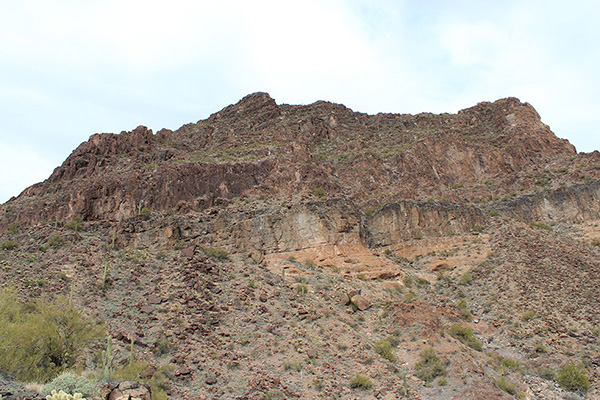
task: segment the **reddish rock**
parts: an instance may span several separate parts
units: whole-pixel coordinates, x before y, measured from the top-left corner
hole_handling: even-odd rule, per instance
[[[190,246],[182,250],[182,257],[186,258],[190,261],[193,257],[195,252],[195,246]]]
[[[148,297],[148,303],[151,304],[158,304],[162,303],[163,299],[160,297],[154,294],[150,294]]]
[[[140,311],[144,313],[149,314],[153,312],[154,312],[154,307],[153,307],[149,305],[144,305],[140,307]]]

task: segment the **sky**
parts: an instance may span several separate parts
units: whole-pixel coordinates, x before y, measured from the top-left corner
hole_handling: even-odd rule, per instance
[[[600,3],[596,0],[546,1],[524,0],[319,0],[187,1],[121,0],[25,0],[0,2],[0,172],[0,204],[29,186],[48,178],[76,147],[95,133],[130,131],[143,124],[156,132],[163,128],[176,129],[185,124],[207,118],[211,114],[255,91],[267,92],[280,104],[309,104],[321,99],[343,104],[356,111],[371,113],[455,112],[482,102],[512,96],[533,105],[557,136],[568,139],[579,151],[588,152],[600,149],[600,23]]]

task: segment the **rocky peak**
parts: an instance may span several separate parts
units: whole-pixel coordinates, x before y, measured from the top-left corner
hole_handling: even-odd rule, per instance
[[[217,205],[256,196],[273,199],[279,196],[311,196],[317,188],[330,196],[343,194],[356,203],[362,211],[378,208],[383,202],[440,198],[456,202],[478,202],[484,199],[501,197],[519,191],[524,194],[536,191],[535,181],[554,187],[576,180],[600,178],[600,170],[594,167],[600,156],[578,156],[588,168],[570,171],[568,164],[576,154],[574,147],[565,140],[556,137],[532,106],[515,98],[480,103],[457,114],[439,114],[423,113],[416,115],[386,114],[369,115],[352,111],[343,105],[322,101],[307,105],[279,105],[265,92],[250,95],[197,123],[185,125],[176,131],[162,130],[155,134],[143,125],[129,132],[95,134],[77,148],[47,181],[30,187],[10,203],[20,208],[20,223],[34,223],[72,218],[77,215],[87,219],[120,219],[137,215],[140,203],[153,212],[166,212],[174,209],[202,211]],[[564,170],[569,173],[542,177],[549,169]],[[4,218],[0,225],[5,226],[13,220]]]
[[[243,120],[247,123],[248,127],[253,127],[262,123],[270,119],[277,118],[280,114],[280,110],[274,99],[269,94],[262,92],[258,92],[247,95],[235,104],[229,106],[209,117],[208,122],[218,123],[219,121],[234,120]]]

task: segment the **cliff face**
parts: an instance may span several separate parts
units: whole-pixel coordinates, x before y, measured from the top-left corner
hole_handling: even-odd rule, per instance
[[[553,134],[530,105],[511,98],[480,104],[455,114],[369,115],[354,112],[341,105],[320,102],[307,106],[278,105],[266,93],[256,93],[198,123],[185,125],[176,131],[162,130],[156,134],[144,127],[119,134],[96,134],[77,148],[47,181],[32,186],[8,204],[19,208],[21,225],[81,217],[87,220],[119,220],[136,215],[143,207],[155,212],[204,210],[217,205],[259,196],[274,199],[299,193],[309,195],[319,188],[329,195],[342,195],[354,201],[363,211],[378,207],[382,201],[445,199],[461,203],[502,196],[520,190],[531,191],[541,170],[567,168],[577,156],[572,145]],[[575,171],[547,177],[550,187],[577,179]],[[585,179],[600,179],[600,171],[589,167],[600,161],[600,154],[584,166]]]
[[[363,236],[369,247],[386,247],[405,241],[427,237],[442,237],[468,233],[480,229],[488,224],[488,218],[478,208],[448,203],[417,203],[405,201],[404,202],[388,204],[376,212],[366,218]]]
[[[498,208],[499,211],[508,216],[523,221],[582,222],[596,220],[600,218],[600,181],[595,181],[585,185],[580,184],[568,187],[561,187],[555,190],[542,192],[524,196],[509,201]]]
[[[577,154],[572,146],[552,133],[531,105],[512,98],[479,104],[455,114],[366,115],[323,100],[307,106],[279,105],[265,93],[255,93],[203,120],[156,134],[144,127],[118,134],[96,134],[79,146],[47,180],[33,186],[0,207],[0,286],[13,286],[24,299],[69,292],[74,303],[107,322],[120,366],[132,351],[150,363],[148,373],[170,381],[171,398],[405,398],[404,389],[415,398],[512,398],[497,382],[514,382],[514,391],[538,398],[566,398],[567,394],[545,376],[522,373],[575,362],[585,366],[600,365],[598,337],[600,270],[600,153]],[[437,352],[446,374],[433,383],[418,370],[424,350]],[[368,376],[375,388],[356,390],[348,381],[358,373]],[[590,366],[591,398],[600,394],[600,375]]]

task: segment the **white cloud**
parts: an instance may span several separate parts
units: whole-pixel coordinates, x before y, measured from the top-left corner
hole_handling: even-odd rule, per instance
[[[129,130],[142,123],[156,130],[165,127],[174,129],[189,121],[196,121],[254,91],[268,91],[279,103],[309,103],[319,99],[342,103],[355,110],[366,112],[453,112],[476,103],[513,95],[533,104],[558,136],[570,138],[580,150],[600,149],[600,77],[596,72],[600,61],[600,30],[594,17],[600,12],[599,1],[529,1],[483,2],[466,0],[455,2],[429,1],[305,0],[208,1],[108,0],[101,2],[73,0],[30,0],[0,3],[0,127],[0,141],[11,144],[11,150],[0,146],[0,158],[13,151],[35,152],[60,161],[93,133]],[[20,165],[13,174],[23,174],[19,181],[34,183],[28,163],[12,160]]]

